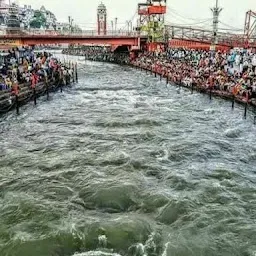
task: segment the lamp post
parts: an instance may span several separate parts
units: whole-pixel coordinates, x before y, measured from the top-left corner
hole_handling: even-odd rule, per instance
[[[115,33],[117,33],[117,24],[118,18],[116,16],[115,21]]]
[[[112,35],[114,32],[114,21],[112,19],[111,24]]]
[[[68,20],[69,28],[69,34],[71,31],[71,16],[68,16]]]
[[[132,32],[132,21],[126,21],[128,28],[128,33]]]
[[[218,4],[219,4],[219,0],[216,0],[216,4],[215,7],[211,8],[211,10],[213,14],[213,35],[211,48],[215,51],[216,46],[218,43],[218,28],[219,20],[219,16],[222,10],[222,8],[220,8]]]
[[[72,28],[74,19],[70,16],[68,16],[69,29],[69,33],[72,33]]]
[[[73,25],[74,19],[71,19],[71,34],[73,31]]]

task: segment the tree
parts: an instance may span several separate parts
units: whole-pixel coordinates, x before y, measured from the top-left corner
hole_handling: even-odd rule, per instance
[[[67,33],[69,32],[69,28],[66,26],[65,25],[62,29],[62,32]]]
[[[40,10],[36,10],[34,13],[34,16],[30,23],[30,27],[32,28],[36,28],[38,29],[42,27],[45,27],[46,25],[46,19],[44,15]]]
[[[74,25],[72,28],[72,32],[78,33],[82,33],[82,29],[77,25]]]
[[[46,23],[46,18],[43,13],[39,10],[36,10],[34,13],[34,18],[38,20],[43,24]]]
[[[34,29],[40,29],[42,24],[41,23],[41,22],[35,19],[33,19],[30,23],[30,27]]]

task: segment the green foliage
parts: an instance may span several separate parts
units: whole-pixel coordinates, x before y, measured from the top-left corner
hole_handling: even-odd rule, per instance
[[[42,24],[41,23],[41,22],[35,19],[33,19],[30,23],[30,27],[36,29],[40,29]]]
[[[34,14],[34,18],[38,20],[42,23],[45,23],[46,21],[46,19],[44,15],[40,10],[36,10]]]
[[[63,32],[69,32],[69,28],[67,27],[63,27],[62,31],[63,29]]]
[[[82,29],[77,25],[74,25],[72,28],[72,32],[78,33],[82,33]]]
[[[38,29],[42,27],[45,27],[46,25],[46,19],[44,15],[40,10],[36,10],[34,13],[34,16],[30,23],[30,27],[32,28],[36,28]]]

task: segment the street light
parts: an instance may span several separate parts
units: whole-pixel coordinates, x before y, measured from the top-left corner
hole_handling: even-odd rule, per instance
[[[128,33],[132,32],[132,21],[126,21],[128,28]]]
[[[115,33],[117,33],[117,22],[118,18],[116,16],[115,21]]]
[[[74,19],[71,19],[71,34],[73,31],[73,25]]]
[[[71,32],[71,16],[68,16],[69,30],[68,28],[70,34]]]
[[[111,24],[112,35],[114,32],[114,23],[112,19]]]
[[[69,30],[70,33],[72,33],[72,28],[74,19],[70,16],[68,16]]]

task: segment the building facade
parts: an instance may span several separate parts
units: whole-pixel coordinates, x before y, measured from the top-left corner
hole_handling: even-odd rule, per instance
[[[7,28],[14,29],[18,29],[20,28],[20,24],[19,9],[18,5],[14,3],[12,3],[9,8],[9,11],[8,16],[6,20],[6,24]]]
[[[24,6],[19,8],[19,16],[21,24],[21,27],[25,29],[29,29],[30,27],[30,23],[32,20],[34,16],[34,11],[31,6],[32,5],[24,5]]]
[[[56,16],[52,12],[48,10],[43,6],[39,9],[33,9],[31,5],[27,5],[19,6],[13,2],[10,6],[0,1],[0,34],[5,32],[4,31],[9,28],[13,28],[37,30],[43,31],[46,30],[50,32],[65,33],[78,33],[82,30],[75,24],[70,25],[68,22],[58,22]]]
[[[54,30],[56,28],[56,24],[57,20],[55,15],[50,11],[48,10],[43,6],[40,8],[40,12],[42,13],[46,20],[45,23],[45,28],[47,29]]]

